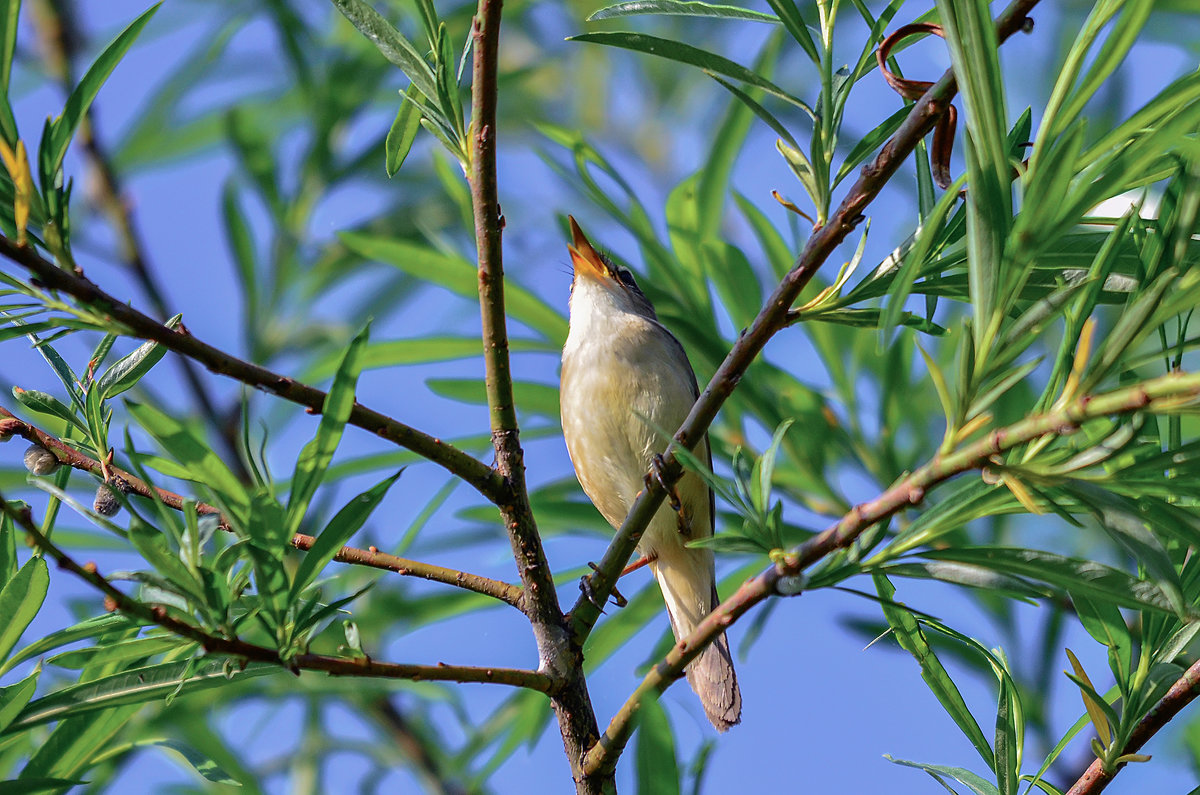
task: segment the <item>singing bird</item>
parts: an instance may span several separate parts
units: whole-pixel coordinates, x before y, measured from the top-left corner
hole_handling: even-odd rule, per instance
[[[664,441],[655,427],[673,430],[681,425],[698,395],[696,378],[680,342],[658,321],[655,311],[628,269],[616,265],[592,246],[573,218],[569,218],[573,241],[569,248],[574,274],[571,288],[569,334],[563,351],[560,398],[562,425],[569,454],[582,488],[613,528],[620,527]],[[688,635],[717,605],[713,552],[709,549],[687,547],[688,541],[713,535],[715,508],[711,491],[698,475],[688,472],[674,490],[679,506],[661,505],[638,544],[638,552],[647,559],[663,594],[676,640]],[[713,725],[722,732],[740,721],[741,697],[726,637],[724,633],[687,666],[686,676]],[[710,460],[707,436],[695,451],[701,460]]]

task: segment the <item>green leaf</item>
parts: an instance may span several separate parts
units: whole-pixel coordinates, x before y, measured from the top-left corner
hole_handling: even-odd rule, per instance
[[[167,350],[162,344],[154,341],[149,341],[142,344],[131,353],[114,363],[97,381],[97,385],[103,398],[109,399],[130,389],[162,359]],[[180,322],[182,315],[177,314],[164,324],[169,328],[175,328]]]
[[[305,555],[294,577],[288,602],[295,602],[303,591],[314,581],[324,567],[363,525],[401,474],[401,470],[350,500],[331,520]]]
[[[1109,663],[1117,684],[1123,693],[1127,692],[1132,672],[1133,645],[1127,624],[1119,609],[1112,604],[1095,600],[1073,593],[1071,598],[1081,623],[1086,631],[1096,640],[1108,648]]]
[[[558,390],[555,386],[522,381],[513,382],[514,401],[519,410],[546,417],[557,422],[560,416]],[[470,404],[479,405],[487,405],[486,389],[482,380],[472,379],[430,378],[426,381],[427,387],[437,395]]]
[[[457,295],[477,300],[478,292],[478,278],[476,268],[464,258],[437,251],[428,246],[409,241],[365,234],[345,232],[339,235],[339,239],[353,252],[367,259],[386,263],[414,276],[442,287]],[[519,285],[510,276],[505,283],[505,300],[506,310],[510,317],[542,335],[559,347],[566,341],[567,323],[562,313]]]
[[[191,767],[204,778],[215,783],[238,787],[242,786],[241,782],[233,778],[227,773],[214,761],[186,744],[170,739],[152,739],[148,740],[139,740],[128,747],[140,747],[154,746],[168,750],[179,756]]]
[[[0,795],[34,795],[45,792],[63,792],[71,787],[88,784],[86,780],[45,777],[38,777],[36,778],[22,778],[18,780],[6,781],[0,781]]]
[[[483,353],[483,346],[479,336],[429,336],[370,342],[361,353],[361,367],[363,371],[400,366],[450,361],[480,357]],[[512,353],[535,352],[561,354],[561,346],[545,341],[509,337],[509,349]],[[322,380],[333,375],[341,359],[341,351],[320,358],[305,372],[306,380]]]
[[[48,167],[44,176],[52,179],[61,167],[66,151],[75,132],[104,83],[159,7],[161,3],[154,5],[136,19],[111,42],[91,66],[68,98],[61,116],[54,121],[50,129],[49,150],[46,154]],[[43,188],[48,190],[51,186],[44,183]]]
[[[1003,795],[997,787],[976,774],[964,768],[922,763],[894,758],[886,753],[883,757],[896,764],[916,768],[924,771],[952,792],[955,792],[944,783],[943,778],[948,778],[956,781],[966,786],[977,795]]]
[[[0,731],[7,727],[26,706],[34,694],[40,674],[40,667],[30,675],[15,684],[0,688]]]
[[[164,450],[186,468],[194,481],[206,485],[235,518],[243,521],[250,502],[249,496],[241,482],[207,444],[198,438],[180,421],[149,404],[139,404],[129,401],[128,406],[130,414],[158,443]]]
[[[581,34],[567,40],[595,43],[637,51],[698,67],[706,71],[724,75],[761,89],[800,108],[812,117],[813,111],[807,104],[782,89],[769,80],[739,64],[721,56],[684,43],[633,32],[612,31]]]
[[[338,9],[376,48],[387,60],[400,68],[419,92],[432,102],[437,100],[438,94],[435,76],[430,66],[412,44],[403,35],[364,0],[331,0]]]
[[[121,630],[126,630],[139,626],[139,623],[121,614],[107,614],[87,619],[73,626],[49,634],[39,639],[5,661],[0,668],[0,675],[7,673],[24,661],[40,656],[51,650],[82,640]]]
[[[357,381],[362,368],[362,351],[368,340],[370,324],[369,321],[347,346],[331,387],[323,404],[321,421],[314,437],[302,450],[296,463],[287,508],[285,541],[290,539],[300,528],[310,503],[341,440],[345,426],[354,406]]]
[[[886,577],[880,574],[873,574],[883,612],[899,644],[914,657],[920,666],[923,679],[945,709],[991,769],[995,764],[993,751],[977,722],[967,706],[958,688],[926,639],[915,616],[908,610],[893,600],[895,590]]]
[[[415,102],[417,90],[411,83],[405,94],[385,141],[385,169],[389,178],[395,175],[401,168],[415,140],[417,132],[421,127],[422,112]]]
[[[680,779],[673,733],[665,712],[657,699],[652,697],[642,702],[638,711],[637,739],[635,749],[635,761],[638,787],[637,792],[658,795],[680,794]]]
[[[223,187],[221,206],[222,218],[226,241],[236,267],[245,302],[245,318],[258,321],[258,286],[257,265],[258,257],[253,234],[238,196],[239,190],[235,179],[227,179]]]
[[[802,17],[798,8],[793,0],[768,0],[768,5],[775,11],[783,25],[810,58],[814,64],[820,66],[822,59],[807,26]]]
[[[981,566],[1020,577],[1040,581],[1067,591],[1123,607],[1143,608],[1170,613],[1175,612],[1172,602],[1155,583],[1139,579],[1119,570],[1094,561],[1071,558],[1039,550],[1003,547],[965,547],[960,547],[923,551],[920,556],[930,559],[954,561]]]
[[[64,688],[30,703],[2,734],[7,735],[68,717],[125,705],[135,705],[163,699],[177,690],[182,695],[227,685],[231,682],[284,671],[280,666],[264,663],[250,663],[243,667],[227,659],[208,659],[193,667],[192,661],[166,663],[122,672]]]
[[[92,646],[63,652],[46,660],[46,664],[67,669],[80,669],[93,664],[103,664],[107,665],[117,662],[125,663],[158,655],[173,650],[196,646],[195,642],[173,635],[154,635],[148,637],[140,638],[108,644]]]
[[[6,659],[30,623],[40,610],[48,589],[49,579],[47,564],[41,556],[30,557],[12,580],[5,583],[0,593],[0,659]]]
[[[735,19],[780,24],[779,18],[774,15],[734,6],[704,3],[697,0],[632,0],[605,7],[593,13],[587,18],[588,22],[633,15],[675,15]]]
[[[87,434],[88,427],[79,419],[71,409],[52,395],[36,390],[28,390],[13,386],[12,390],[14,397],[23,405],[32,411],[62,420]]]

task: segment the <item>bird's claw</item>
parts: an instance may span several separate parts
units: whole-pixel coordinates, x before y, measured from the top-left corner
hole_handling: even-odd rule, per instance
[[[598,599],[594,589],[591,583],[591,575],[586,575],[580,579],[580,589],[590,603],[598,609],[601,613],[605,613],[603,604]],[[627,599],[618,591],[614,585],[610,590],[613,599],[618,608],[624,608],[628,603]],[[599,567],[593,562],[589,561],[588,566],[595,572],[599,572]]]
[[[669,485],[664,475],[665,463],[662,454],[656,454],[652,457],[650,470],[645,477],[645,482],[648,488],[651,484],[651,477],[666,493],[668,503],[675,512],[679,513],[682,509],[682,504],[675,485]]]

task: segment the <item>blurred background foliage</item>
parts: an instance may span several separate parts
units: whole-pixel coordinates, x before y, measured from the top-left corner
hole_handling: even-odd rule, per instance
[[[418,49],[434,80],[418,127],[405,77],[325,0],[172,0],[144,19],[118,52],[104,49],[147,9],[134,1],[25,0],[17,26],[4,138],[14,153],[0,191],[0,227],[18,237],[19,136],[40,179],[27,228],[40,247],[164,322],[177,313],[198,338],[299,380],[328,386],[486,458],[490,447],[480,363],[470,196],[462,172],[466,76],[458,74],[475,6],[381,1],[373,6]],[[713,425],[722,595],[785,550],[942,452],[1078,395],[1130,386],[1194,362],[1196,147],[1199,21],[1187,3],[1067,3],[1037,8],[1035,30],[1003,46],[999,59],[959,45],[970,31],[894,49],[905,76],[934,80],[955,58],[984,78],[963,87],[952,175],[970,177],[940,192],[923,146],[797,303],[798,316],[751,368]],[[727,791],[743,781],[793,782],[773,742],[795,749],[818,791],[933,787],[894,767],[864,776],[853,763],[903,746],[841,738],[841,765],[802,750],[825,730],[804,705],[854,703],[861,722],[883,703],[855,681],[814,684],[809,654],[842,666],[827,635],[908,650],[950,721],[926,694],[890,735],[929,733],[924,770],[954,785],[1008,793],[1046,761],[1050,783],[1071,782],[1092,757],[1083,729],[1107,756],[1194,656],[1197,444],[1194,416],[1178,412],[1089,422],[1082,433],[1016,447],[810,571],[809,588],[842,588],[834,599],[769,604],[733,630],[747,701],[746,724],[716,743],[683,698],[650,709],[619,780],[644,792]],[[865,161],[898,125],[904,104],[880,79],[872,51],[883,33],[935,13],[927,5],[773,1],[745,16],[667,2],[601,8],[601,3],[506,3],[498,128],[515,383],[536,516],[566,600],[611,533],[573,479],[558,430],[557,357],[566,333],[566,211],[632,269],[705,382]],[[439,469],[353,429],[319,429],[294,406],[205,373],[136,340],[105,338],[106,318],[47,294],[9,263],[1,381],[24,390],[4,406],[98,459],[113,446],[118,465],[244,517],[236,537],[134,497],[115,521],[85,507],[97,482],[79,473],[28,479],[13,444],[0,462],[0,491],[30,501],[57,543],[208,629],[236,630],[272,647],[410,661],[532,666],[523,618],[482,595],[336,563],[295,588],[301,555],[251,553],[277,529],[352,531],[339,509],[361,491],[381,502],[351,543],[514,581],[496,511]],[[99,597],[54,571],[39,615],[45,572],[17,552],[19,529],[7,519],[0,534],[1,611],[34,622],[23,640],[4,638],[6,689],[0,692],[0,772],[42,789],[209,791],[239,782],[245,791],[323,792],[421,787],[434,792],[562,792],[567,775],[545,697],[533,692],[278,672],[196,663],[197,646],[101,609]],[[657,590],[636,574],[621,584],[630,604],[604,618],[585,651],[601,724],[671,641]],[[49,130],[50,146],[74,137],[59,179],[39,129],[106,54],[119,56],[87,119]],[[1200,770],[1200,723],[1183,715],[1173,758],[1151,762],[1168,789]],[[297,500],[300,447],[313,436],[339,447],[316,490]],[[879,687],[918,680],[908,659],[876,652],[867,663]],[[105,368],[128,354],[142,367],[117,391]],[[1073,62],[1092,80],[1058,96]],[[166,752],[206,777],[153,765]],[[1027,157],[1013,202],[1007,170]],[[1112,11],[1088,43],[1086,18]],[[214,456],[181,454],[181,434]],[[1068,643],[1082,661],[1066,679]]]

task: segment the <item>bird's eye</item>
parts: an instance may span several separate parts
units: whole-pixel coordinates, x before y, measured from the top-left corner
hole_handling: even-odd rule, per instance
[[[628,287],[636,288],[636,284],[632,272],[625,268],[618,268],[617,273],[618,277],[622,283]]]

